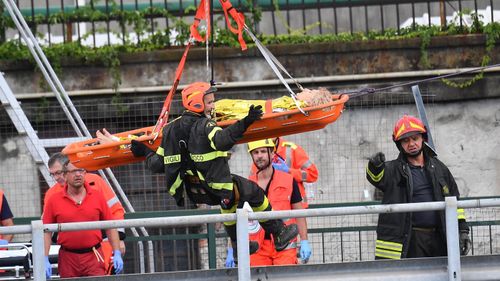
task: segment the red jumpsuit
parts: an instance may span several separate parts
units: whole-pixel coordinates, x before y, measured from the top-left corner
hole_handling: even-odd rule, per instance
[[[251,266],[282,265],[286,265],[297,264],[296,239],[292,240],[287,248],[281,252],[276,251],[273,241],[269,238],[266,239],[265,235],[265,231],[262,229],[256,233],[250,235],[250,239],[259,243],[259,250],[250,256],[250,262]],[[274,173],[270,182],[267,188],[267,197],[273,208],[273,210],[291,210],[292,206],[293,178],[290,174],[280,171],[274,170]],[[287,225],[296,223],[296,220],[292,218],[284,221]],[[257,177],[255,173],[248,178],[257,183]]]
[[[85,173],[85,182],[91,186],[102,192],[107,204],[111,211],[112,216],[114,220],[123,220],[125,212],[123,207],[118,198],[112,189],[106,182],[105,180],[98,175],[90,173]],[[106,239],[101,243],[101,247],[104,255],[105,264],[106,268],[105,269],[107,274],[110,273],[113,265],[112,260],[113,251],[111,245],[107,239]],[[63,186],[56,182],[46,193],[44,199],[44,206],[46,206],[48,200],[54,193],[58,191],[63,190]]]

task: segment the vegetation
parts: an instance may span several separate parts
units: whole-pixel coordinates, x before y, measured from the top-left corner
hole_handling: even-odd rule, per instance
[[[56,71],[60,72],[63,61],[69,58],[85,65],[102,65],[108,67],[116,89],[121,84],[120,70],[120,55],[147,51],[167,49],[184,45],[189,41],[189,24],[170,14],[167,10],[155,7],[151,7],[140,11],[121,11],[115,2],[110,1],[109,11],[103,12],[87,6],[68,13],[61,12],[53,14],[48,17],[42,16],[28,17],[27,21],[33,30],[37,31],[37,26],[44,24],[58,24],[82,22],[104,22],[115,21],[119,24],[123,41],[121,45],[111,45],[95,48],[84,46],[79,41],[60,44],[54,44],[42,48]],[[470,34],[486,34],[486,53],[479,64],[485,67],[490,61],[490,55],[495,45],[500,39],[500,23],[492,23],[485,25],[480,17],[466,10],[463,14],[470,14],[474,23],[470,26],[458,24],[458,19],[445,27],[435,26],[415,26],[398,30],[390,29],[380,32],[327,34],[321,35],[307,35],[305,30],[294,31],[289,29],[290,34],[274,36],[258,34],[259,39],[266,45],[275,44],[288,44],[334,42],[347,42],[377,40],[397,40],[413,38],[421,38],[421,53],[420,66],[424,69],[433,68],[428,58],[427,49],[433,37],[447,35]],[[0,61],[28,61],[35,65],[34,61],[25,44],[18,40],[11,40],[0,45]],[[237,37],[227,29],[215,28],[214,35],[214,45],[238,47]],[[247,25],[251,26],[261,18],[261,9],[247,4]],[[476,81],[482,78],[482,71],[469,81],[459,84],[443,78],[443,82],[450,86],[463,88],[471,85]],[[151,18],[168,18],[172,24],[169,29],[160,30],[152,23]],[[3,15],[0,19],[0,29],[13,28],[14,24],[10,18]],[[133,40],[127,36],[125,30],[132,30],[138,35],[140,40]],[[184,14],[193,14],[196,8],[192,5],[184,10]],[[219,23],[225,19],[221,15],[214,20]],[[92,33],[88,33],[82,36],[84,38]],[[252,42],[247,36],[246,41]]]

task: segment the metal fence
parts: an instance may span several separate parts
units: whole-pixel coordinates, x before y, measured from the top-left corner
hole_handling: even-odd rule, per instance
[[[380,31],[391,29],[398,31],[402,28],[414,28],[418,25],[438,25],[445,26],[453,23],[460,26],[470,26],[473,19],[472,14],[478,15],[479,19],[485,23],[500,21],[500,4],[498,0],[468,0],[452,1],[436,0],[432,1],[414,0],[284,0],[261,0],[247,1],[239,0],[232,3],[236,8],[246,13],[249,23],[256,32],[269,35],[287,34],[326,35],[331,34]],[[199,0],[70,0],[15,0],[33,30],[44,44],[65,43],[75,41],[92,47],[116,44],[139,44],[145,40],[154,40],[166,46],[184,44],[188,36],[186,24],[190,24]],[[2,24],[0,24],[0,37],[7,41],[21,37],[10,22],[8,14],[4,10]],[[213,1],[216,25],[225,30],[222,10],[219,1]]]
[[[458,246],[458,230],[456,208],[479,208],[486,211],[489,207],[498,207],[500,203],[499,198],[469,200],[457,202],[455,198],[447,198],[446,202],[436,202],[405,204],[370,206],[357,206],[288,211],[284,211],[248,214],[245,210],[238,210],[237,215],[220,215],[176,216],[168,218],[162,217],[156,218],[128,220],[124,221],[78,223],[42,225],[40,221],[32,222],[31,226],[4,227],[0,228],[3,233],[31,233],[33,241],[34,272],[36,280],[44,280],[43,243],[42,235],[44,229],[50,231],[67,231],[85,229],[139,226],[156,227],[160,226],[171,227],[212,223],[220,223],[224,221],[237,220],[238,234],[238,245],[239,263],[238,272],[239,280],[249,280],[250,275],[248,255],[248,219],[262,219],[296,217],[316,217],[327,216],[344,217],[348,219],[353,215],[374,214],[389,212],[400,212],[432,210],[446,210],[448,251],[448,280],[460,280],[460,262]]]

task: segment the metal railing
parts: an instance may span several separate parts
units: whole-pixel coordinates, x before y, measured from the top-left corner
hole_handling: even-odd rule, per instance
[[[121,221],[110,221],[52,224],[43,225],[42,221],[34,221],[29,225],[5,227],[0,227],[0,234],[8,234],[31,233],[33,242],[34,280],[45,280],[43,232],[50,232],[101,229],[105,229],[123,227],[127,228],[134,227],[183,226],[197,224],[215,223],[236,220],[238,237],[238,257],[239,261],[238,272],[239,280],[250,280],[250,270],[248,240],[248,219],[258,219],[301,217],[313,217],[336,216],[367,214],[375,214],[393,212],[408,212],[445,210],[446,218],[446,227],[448,254],[448,280],[461,280],[460,273],[460,259],[458,237],[458,231],[457,208],[471,208],[494,207],[500,206],[500,198],[467,200],[457,202],[456,197],[447,197],[445,202],[435,202],[385,205],[375,205],[331,208],[251,213],[239,208],[235,214],[171,217],[164,217],[145,219],[133,219]]]
[[[252,19],[253,27],[257,32],[265,34],[331,34],[379,31],[390,29],[399,30],[405,27],[414,28],[418,25],[446,25],[453,22],[461,26],[470,24],[471,18],[468,12],[478,14],[485,23],[500,21],[500,4],[493,0],[461,0],[455,1],[433,0],[264,0],[243,1],[233,1],[234,6],[245,13],[247,17]],[[44,38],[46,44],[76,41],[92,47],[115,44],[136,43],[159,34],[171,36],[165,44],[178,44],[176,37],[183,32],[181,23],[191,24],[198,0],[181,0],[177,1],[157,0],[96,0],[90,1],[76,0],[74,5],[64,5],[65,1],[61,0],[59,5],[44,0],[19,1],[22,13],[32,28]],[[0,37],[8,40],[19,36],[15,31],[5,25],[0,27]],[[222,13],[219,1],[213,1],[215,14],[221,17]],[[6,20],[1,22],[8,23],[7,15],[0,6],[0,11]],[[224,24],[220,17],[218,27]]]

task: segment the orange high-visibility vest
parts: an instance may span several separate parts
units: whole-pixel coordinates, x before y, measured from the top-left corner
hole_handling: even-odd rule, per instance
[[[268,188],[267,195],[269,201],[271,205],[273,210],[292,210],[291,198],[293,190],[293,177],[289,174],[281,171],[275,170],[273,175],[272,180]],[[296,218],[291,218],[283,222],[288,225],[296,223]],[[252,174],[248,179],[256,183],[258,182],[256,174]]]
[[[304,186],[304,182],[311,183],[316,182],[318,178],[318,170],[315,164],[311,162],[308,155],[302,147],[292,142],[286,141],[280,137],[278,140],[275,152],[276,157],[272,161],[278,162],[277,158],[281,158],[289,168],[289,174],[291,174],[298,184],[301,195],[303,199],[303,204],[304,208],[308,208],[307,196]],[[251,173],[254,174],[257,170],[255,164],[252,164]]]

